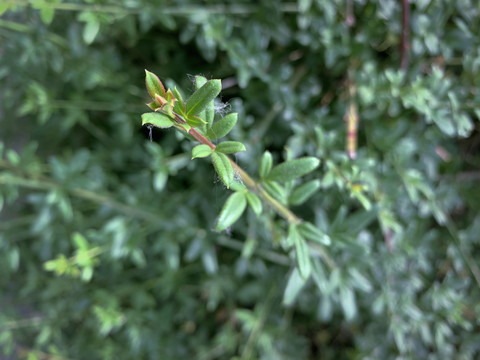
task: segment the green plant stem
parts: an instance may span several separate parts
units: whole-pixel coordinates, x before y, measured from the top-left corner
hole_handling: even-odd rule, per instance
[[[157,223],[160,218],[156,215],[142,209],[136,208],[119,202],[105,195],[99,194],[93,191],[79,188],[73,188],[69,189],[66,189],[69,193],[76,197],[91,201],[99,204],[106,205],[129,216],[140,218],[152,222]],[[62,188],[60,185],[50,180],[44,179],[39,180],[37,179],[28,179],[18,176],[11,176],[7,175],[0,175],[0,184],[20,186],[26,188],[48,190],[53,190]],[[0,162],[0,169],[2,164]]]
[[[297,216],[273,197],[257,182],[251,177],[237,164],[230,158],[229,159],[231,164],[246,186],[257,194],[276,211],[276,212],[290,223],[298,224],[302,222],[303,220]],[[182,131],[186,132],[202,144],[208,145],[210,148],[215,149],[216,147],[212,142],[194,128],[192,128],[187,131],[182,127],[177,127]],[[319,252],[329,267],[333,270],[336,266],[335,261],[329,256],[325,248],[320,245],[316,245],[316,248]],[[175,121],[181,124],[186,124],[186,121],[181,118],[178,114],[174,113]]]
[[[290,223],[300,224],[303,221],[299,218],[283,205],[266,192],[261,185],[254,180],[237,164],[230,158],[228,158],[235,170],[240,176],[244,184],[264,199],[276,212]],[[215,149],[216,147],[212,142],[194,128],[191,128],[186,132],[202,144],[208,145],[210,148]],[[181,118],[178,114],[174,113],[176,122],[183,124],[187,122]],[[180,127],[181,130],[186,131],[185,129]]]

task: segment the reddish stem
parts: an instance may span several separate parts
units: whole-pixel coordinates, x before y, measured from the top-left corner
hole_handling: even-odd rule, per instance
[[[408,66],[408,56],[410,47],[409,40],[409,29],[410,9],[409,0],[402,0],[402,36],[400,49],[401,55],[401,62],[400,66],[402,70],[406,70]]]

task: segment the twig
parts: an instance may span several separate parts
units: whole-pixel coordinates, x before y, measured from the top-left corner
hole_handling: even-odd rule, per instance
[[[163,7],[159,10],[161,14],[176,16],[188,16],[197,14],[200,12],[211,14],[223,14],[246,15],[254,13],[258,10],[258,5],[236,4],[229,5],[219,4],[211,4],[213,5],[195,6],[171,6]],[[56,10],[69,11],[87,11],[110,14],[120,15],[137,14],[146,10],[141,7],[125,7],[110,5],[86,4],[82,4],[63,2],[53,3],[45,1],[35,1],[35,8],[46,7]],[[298,4],[291,2],[280,4],[278,10],[284,13],[298,13]],[[14,4],[18,6],[31,6],[31,1],[21,0],[8,0],[1,3],[8,4]]]
[[[240,176],[244,184],[249,188],[260,196],[275,209],[278,214],[284,218],[290,223],[300,224],[303,221],[295,215],[287,208],[265,191],[261,185],[254,180],[237,164],[230,157],[229,159],[232,166]],[[186,132],[202,144],[208,145],[211,149],[215,149],[216,147],[212,142],[194,128],[192,128],[187,131],[182,126],[177,128]],[[182,124],[186,124],[186,121],[182,119],[179,115],[174,112],[174,117],[176,122]]]
[[[402,34],[400,50],[401,54],[401,62],[400,66],[402,70],[407,70],[408,64],[408,59],[410,46],[409,41],[409,31],[410,13],[410,9],[409,0],[402,0]]]
[[[345,24],[349,27],[353,26],[355,23],[355,18],[353,10],[353,5],[352,0],[346,0],[346,13]]]

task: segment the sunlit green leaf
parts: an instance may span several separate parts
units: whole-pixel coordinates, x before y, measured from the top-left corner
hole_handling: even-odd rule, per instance
[[[215,150],[215,151],[220,152],[226,154],[231,154],[239,152],[244,151],[246,150],[245,146],[241,142],[231,141],[225,141],[219,144],[218,144]]]
[[[222,118],[214,123],[212,127],[207,131],[207,136],[211,139],[217,139],[221,138],[225,136],[232,130],[235,125],[237,121],[238,115],[237,113],[231,113]]]
[[[255,194],[251,192],[247,192],[246,195],[247,200],[249,205],[253,211],[257,216],[261,214],[262,212],[262,203],[259,197]]]
[[[208,249],[202,252],[202,262],[207,273],[210,274],[215,274],[218,270],[218,262],[216,252],[214,247],[210,246]]]
[[[91,21],[87,21],[85,25],[84,24],[83,38],[86,44],[91,44],[95,39],[98,33],[100,28],[100,24],[98,21],[94,20],[89,20]]]
[[[157,112],[149,112],[151,113],[146,113],[142,114],[142,125],[152,125],[159,128],[168,128],[174,125],[173,121],[170,117],[163,113]]]
[[[287,161],[274,167],[268,175],[267,179],[276,181],[281,182],[287,182],[293,180],[302,176],[316,169],[320,165],[320,160],[314,157],[306,157]]]
[[[185,119],[188,125],[189,125],[192,127],[197,127],[202,126],[206,124],[207,123],[198,116],[193,115],[189,115],[185,117]]]
[[[289,241],[293,242],[295,249],[297,265],[301,276],[306,279],[310,276],[311,271],[311,267],[310,256],[308,246],[305,240],[297,230],[297,226],[294,224],[290,224],[288,233],[288,237],[292,240]]]
[[[46,5],[47,6],[42,6],[40,9],[40,16],[42,20],[43,23],[47,25],[51,24],[52,21],[54,16],[54,8],[50,6]]]
[[[247,204],[246,196],[244,192],[235,192],[230,195],[223,207],[218,218],[217,223],[215,229],[219,231],[225,230],[238,220],[244,211]]]
[[[306,282],[306,278],[302,277],[297,267],[295,267],[290,274],[284,293],[283,298],[283,304],[288,307],[292,306],[303,288]]]
[[[146,87],[152,99],[155,99],[155,94],[157,94],[165,98],[166,94],[165,89],[162,83],[158,77],[158,76],[153,73],[146,70],[145,71],[146,75],[145,79]]]
[[[195,90],[197,90],[201,88],[202,86],[206,84],[208,80],[207,79],[206,77],[200,75],[196,75],[195,78]]]
[[[331,244],[331,240],[329,236],[318,228],[309,222],[302,222],[302,223],[298,225],[298,232],[303,236],[309,240],[312,241],[325,245],[329,245]]]
[[[185,104],[183,98],[177,88],[175,87],[173,91],[173,94],[176,100],[175,103],[173,110],[178,114],[182,115],[182,117],[185,113]]]
[[[204,76],[198,75],[194,78],[195,91],[201,88],[207,81],[207,80]],[[198,117],[205,121],[205,123],[207,123],[206,118],[206,109],[204,109],[197,114]],[[212,101],[206,106],[208,107],[213,106],[213,101]]]
[[[88,250],[88,244],[87,240],[81,233],[77,232],[76,232],[72,235],[72,239],[77,249],[85,251]]]
[[[355,294],[352,288],[348,287],[345,286],[340,289],[340,302],[346,318],[348,319],[346,320],[351,320],[356,316],[357,312],[357,308],[355,298]]]
[[[198,114],[207,107],[209,103],[217,97],[221,90],[221,81],[217,79],[209,81],[197,90],[192,95],[188,100],[186,104],[186,115],[189,116],[196,115]]]
[[[280,185],[276,182],[272,181],[266,181],[262,182],[262,185],[267,192],[282,203],[286,203],[287,192],[286,192],[285,188]]]
[[[214,149],[213,149],[209,146],[205,144],[201,144],[196,146],[192,149],[192,159],[197,158],[202,158],[210,156],[213,153]]]
[[[227,188],[229,188],[232,182],[234,177],[234,173],[233,168],[228,158],[225,154],[213,152],[211,155],[212,161],[216,171],[220,178]]]
[[[265,151],[262,156],[260,161],[259,174],[260,177],[263,178],[267,177],[270,172],[272,168],[273,160],[272,155],[269,151]]]
[[[320,188],[321,184],[320,180],[313,180],[308,182],[297,187],[291,194],[289,198],[289,203],[293,205],[299,205],[305,202],[310,197]]]

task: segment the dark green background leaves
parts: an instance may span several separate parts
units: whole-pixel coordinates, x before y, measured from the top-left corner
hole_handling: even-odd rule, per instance
[[[444,359],[478,359],[480,257],[478,249],[480,191],[478,186],[480,82],[479,8],[476,1],[420,1],[410,2],[410,51],[406,68],[401,70],[402,1],[204,1],[91,1],[0,3],[0,56],[0,351],[14,358],[123,359],[248,359],[431,358]],[[218,177],[207,160],[191,160],[193,146],[178,131],[153,128],[151,144],[139,117],[148,111],[144,68],[158,75],[166,87],[183,94],[193,124],[215,140],[243,142],[247,150],[231,157],[249,173],[263,179],[261,185],[304,220],[289,240],[288,223],[245,191],[230,168]],[[194,74],[204,74],[205,80],[222,79],[221,98],[199,105],[188,96],[195,92]],[[347,157],[345,113],[353,101],[359,111],[357,159]],[[319,159],[301,167],[302,177],[282,163],[304,158]],[[243,213],[231,227],[232,217],[222,217],[225,202],[234,204],[232,215]],[[226,115],[237,111],[238,119]]]

